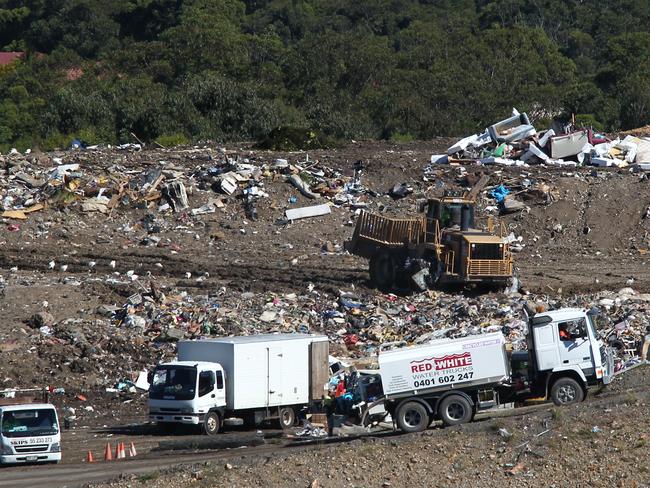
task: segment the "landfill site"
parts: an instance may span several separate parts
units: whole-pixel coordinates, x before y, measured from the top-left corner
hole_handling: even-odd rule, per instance
[[[36,456],[4,470],[0,486],[184,487],[233,486],[502,486],[650,486],[648,459],[650,400],[650,272],[650,127],[623,134],[600,134],[582,127],[535,127],[525,114],[515,110],[480,134],[407,143],[351,142],[339,148],[287,153],[255,149],[252,144],[208,144],[167,149],[146,145],[76,147],[52,153],[14,151],[1,156],[0,332],[2,400],[11,400],[26,388],[56,407],[60,430],[59,465],[38,465]],[[253,353],[249,378],[196,345],[230,345],[237,362],[237,349],[261,343],[267,358]],[[156,385],[161,374],[192,370],[198,410]],[[243,402],[240,382],[256,381],[246,394],[268,390],[260,404]],[[304,385],[309,396],[288,405],[273,396],[277,386],[289,397]],[[308,356],[288,367],[283,362],[306,337]],[[396,372],[401,360],[411,363],[409,384]],[[273,387],[272,360],[287,370]],[[202,395],[216,402],[200,410]],[[182,417],[169,415],[176,400]],[[479,381],[483,367],[497,370]],[[326,369],[313,366],[320,356]]]

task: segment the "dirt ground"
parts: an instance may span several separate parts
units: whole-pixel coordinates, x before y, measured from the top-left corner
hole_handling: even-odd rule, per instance
[[[357,440],[349,444],[319,447],[300,453],[243,457],[225,462],[190,465],[144,476],[128,476],[122,481],[91,486],[119,488],[171,488],[189,486],[210,487],[216,484],[235,487],[268,486],[338,487],[403,486],[543,486],[650,487],[650,470],[647,465],[647,448],[650,432],[647,421],[635,422],[630,419],[646,419],[650,413],[650,368],[642,367],[627,373],[606,390],[575,406],[560,408],[549,406],[524,415],[494,417],[451,428],[433,428],[423,433]]]
[[[62,408],[75,408],[74,429],[63,435],[69,451],[65,463],[79,463],[89,449],[101,453],[107,440],[136,438],[144,453],[161,440],[144,432],[111,428],[144,422],[146,411],[143,395],[107,393],[116,383],[174,354],[173,342],[157,342],[137,328],[127,328],[99,309],[104,305],[122,308],[129,298],[155,283],[173,300],[209,296],[232,313],[219,325],[221,334],[240,331],[248,310],[281,295],[297,294],[299,304],[292,307],[298,317],[319,314],[344,291],[354,292],[369,302],[387,299],[368,283],[367,261],[342,252],[343,242],[351,236],[356,215],[348,206],[333,207],[330,215],[286,223],[279,222],[285,209],[315,204],[285,182],[284,176],[271,173],[262,180],[269,197],[258,199],[258,220],[247,218],[241,197],[220,195],[225,205],[212,214],[158,213],[156,205],[124,204],[108,215],[81,212],[78,204],[54,205],[19,222],[19,231],[9,230],[15,221],[3,218],[0,233],[1,316],[0,335],[0,385],[7,387],[38,387],[66,388],[52,399]],[[467,179],[489,174],[488,188],[504,182],[529,208],[500,218],[524,246],[514,257],[523,287],[534,299],[591,301],[601,293],[632,287],[638,293],[650,293],[650,218],[644,217],[650,204],[650,177],[625,170],[584,168],[568,169],[532,167],[439,166],[426,171],[431,155],[445,150],[453,140],[437,140],[396,145],[385,142],[358,142],[344,148],[309,152],[287,154],[251,151],[248,146],[227,148],[231,157],[257,165],[285,158],[292,163],[315,164],[343,178],[352,176],[354,161],[363,160],[362,184],[375,193],[361,197],[371,211],[395,215],[415,213],[420,198],[449,189],[465,188]],[[263,459],[228,470],[218,466],[201,474],[172,474],[169,481],[194,479],[195,486],[209,486],[210,475],[224,479],[226,486],[369,486],[428,485],[434,477],[443,486],[475,486],[477,480],[490,484],[494,478],[507,485],[545,485],[566,486],[566,465],[584,474],[575,484],[642,486],[650,483],[642,462],[648,429],[628,419],[648,417],[647,389],[633,389],[649,383],[646,370],[636,374],[632,390],[580,405],[568,413],[547,409],[544,414],[429,432],[394,440],[366,441],[339,448],[323,448],[316,460],[310,452],[285,459]],[[79,162],[82,170],[106,174],[144,171],[164,159],[189,176],[189,206],[196,209],[218,195],[193,174],[210,165],[217,150],[197,150],[61,153],[64,162]],[[53,332],[40,330],[28,320],[44,310],[53,316]],[[404,182],[413,187],[413,194],[397,201],[386,194],[393,185]],[[525,189],[542,182],[552,190],[552,198]],[[136,486],[172,486],[165,477]],[[485,191],[479,200],[479,209],[494,204]],[[181,318],[186,312],[169,304],[161,307]],[[497,432],[502,426],[514,435],[505,440]],[[465,300],[462,291],[448,291],[452,299]],[[592,434],[594,424],[604,430]],[[533,437],[549,427],[550,433]]]

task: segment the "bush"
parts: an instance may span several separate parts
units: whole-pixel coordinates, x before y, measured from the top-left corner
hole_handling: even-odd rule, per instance
[[[575,124],[579,127],[583,127],[592,128],[597,131],[604,131],[604,125],[598,121],[593,114],[578,114],[575,118]]]
[[[270,132],[267,137],[257,143],[254,147],[260,149],[264,149],[278,151],[291,151],[321,149],[326,149],[335,146],[335,141],[314,130],[304,128],[282,127],[278,127]]]
[[[392,142],[399,143],[411,142],[415,140],[414,136],[410,134],[406,133],[395,133],[390,138]]]
[[[190,143],[190,140],[183,134],[169,134],[167,135],[162,135],[155,139],[155,142],[162,146],[167,148],[182,145],[186,145]]]

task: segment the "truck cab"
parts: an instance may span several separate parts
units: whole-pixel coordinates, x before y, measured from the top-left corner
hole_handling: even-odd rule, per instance
[[[585,396],[589,387],[609,384],[613,370],[613,357],[609,348],[605,346],[597,331],[597,322],[602,318],[596,313],[579,309],[566,308],[553,311],[537,313],[529,317],[527,338],[529,362],[528,367],[528,383],[531,393],[550,398],[555,404],[560,405],[581,401]]]
[[[40,403],[26,403],[24,404],[0,404],[0,464],[34,463],[43,462],[58,463],[61,459],[61,444],[60,429],[56,409],[52,404]],[[2,399],[4,403],[6,399]]]
[[[212,411],[224,408],[226,404],[226,395],[225,374],[222,366],[218,363],[199,361],[176,361],[158,365],[153,371],[150,383],[149,398],[149,420],[158,424],[171,423],[177,423],[195,425],[204,425],[206,416]]]
[[[508,243],[502,235],[496,235],[490,230],[486,232],[475,227],[475,203],[473,199],[448,192],[444,197],[428,199],[425,206],[427,226],[427,242],[432,242],[437,245],[439,277],[440,281],[463,283],[478,282],[483,283],[506,284],[513,274],[513,262]]]

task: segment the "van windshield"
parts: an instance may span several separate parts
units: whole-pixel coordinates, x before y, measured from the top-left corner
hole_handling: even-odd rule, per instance
[[[197,383],[197,377],[196,368],[189,366],[167,366],[155,368],[153,379],[150,388],[149,393],[150,399],[190,400],[195,398]]]
[[[42,435],[53,435],[58,433],[58,425],[56,415],[54,409],[51,408],[47,409],[35,409],[25,410],[5,411],[2,416],[2,434],[7,437],[24,437]]]

